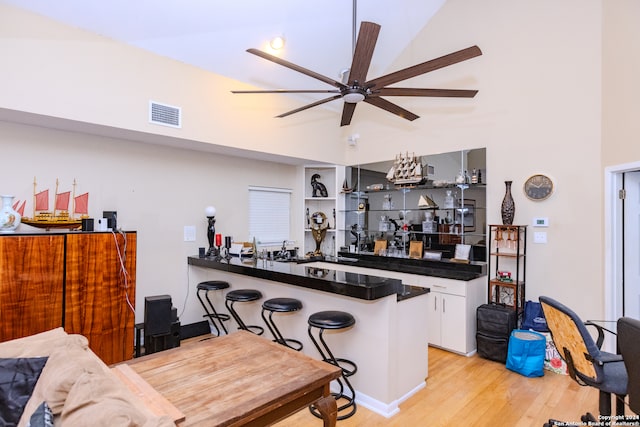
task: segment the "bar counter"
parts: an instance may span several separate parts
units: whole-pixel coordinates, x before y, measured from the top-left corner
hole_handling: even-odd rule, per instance
[[[243,260],[236,257],[218,260],[214,258],[192,256],[187,258],[190,265],[214,269],[293,285],[365,300],[375,300],[391,295],[396,294],[399,301],[421,295],[429,292],[428,288],[404,284],[398,279],[341,271],[337,269],[315,267],[304,262],[289,262],[273,261],[249,258]]]
[[[356,321],[352,327],[324,335],[332,351],[338,357],[354,361],[358,367],[357,373],[349,378],[356,390],[357,404],[389,418],[399,410],[399,404],[425,386],[425,379],[428,375],[428,307],[429,287],[392,277],[384,277],[385,272],[347,271],[355,267],[316,262],[302,263],[232,258],[228,261],[190,256],[188,260],[189,289],[195,289],[198,283],[208,280],[226,280],[231,286],[223,291],[213,291],[208,294],[215,306],[224,312],[225,292],[240,289],[257,289],[262,295],[261,300],[234,305],[246,324],[265,326],[261,314],[261,304],[268,299],[286,297],[300,299],[303,309],[290,313],[278,313],[276,323],[284,336],[303,342],[303,352],[314,358],[321,357],[307,335],[308,319],[313,313],[329,310],[345,311],[353,315]],[[237,325],[232,319],[224,323],[229,331],[235,330]],[[274,339],[265,328],[265,339]]]

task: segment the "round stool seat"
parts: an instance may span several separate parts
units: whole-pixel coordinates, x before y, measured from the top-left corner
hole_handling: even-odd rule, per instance
[[[239,289],[230,291],[226,295],[226,300],[225,304],[230,313],[233,317],[241,330],[246,330],[254,333],[257,335],[263,335],[264,330],[261,326],[255,325],[246,325],[234,307],[234,303],[243,303],[255,301],[262,298],[262,294],[260,291],[253,289]]]
[[[229,283],[225,281],[213,280],[209,281],[205,281],[198,284],[197,287],[198,290],[205,290],[209,291],[220,290],[225,289],[230,287]]]
[[[239,302],[245,302],[257,300],[262,298],[262,294],[260,291],[251,289],[241,289],[239,290],[235,290],[231,291],[226,294],[226,299],[230,301]]]
[[[311,326],[324,329],[340,329],[349,327],[355,324],[355,318],[350,313],[339,311],[321,311],[323,312],[318,312],[311,315],[308,320],[308,324]]]
[[[288,312],[297,311],[302,309],[302,304],[299,300],[292,298],[286,298],[273,298],[268,300],[263,303],[263,309],[276,312]]]

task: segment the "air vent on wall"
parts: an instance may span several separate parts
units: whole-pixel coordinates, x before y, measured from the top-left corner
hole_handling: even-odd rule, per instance
[[[149,101],[149,122],[160,125],[173,127],[177,128],[181,128],[181,108],[164,104],[158,103],[154,101]]]

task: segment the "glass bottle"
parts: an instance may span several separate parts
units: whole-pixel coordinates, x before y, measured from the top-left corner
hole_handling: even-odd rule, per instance
[[[471,184],[477,184],[478,182],[478,177],[475,167],[472,171],[471,178]]]
[[[444,199],[444,208],[447,209],[452,209],[454,208],[455,200],[454,196],[452,194],[452,190],[446,190],[446,195]]]

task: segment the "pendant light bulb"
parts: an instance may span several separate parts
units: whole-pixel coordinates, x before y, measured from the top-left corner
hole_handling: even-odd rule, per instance
[[[270,41],[270,47],[275,50],[279,50],[283,48],[285,44],[285,40],[283,36],[277,36]]]

